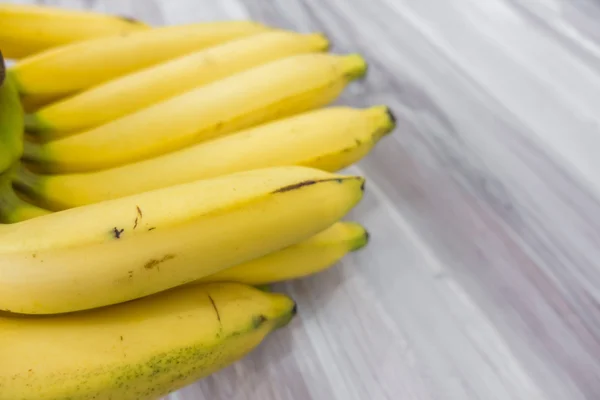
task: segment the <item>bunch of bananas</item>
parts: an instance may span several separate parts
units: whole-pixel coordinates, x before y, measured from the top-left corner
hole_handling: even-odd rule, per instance
[[[365,247],[369,236],[361,224],[340,221],[362,199],[365,178],[337,173],[366,156],[381,138],[392,131],[396,122],[387,106],[378,105],[363,109],[331,105],[350,82],[364,75],[368,66],[359,54],[330,54],[328,40],[321,34],[292,32],[249,21],[226,21],[151,28],[143,23],[107,15],[0,4],[0,50],[16,63],[0,67],[0,386],[0,400],[155,399],[195,381],[243,357],[275,329],[284,326],[297,311],[293,299],[259,287],[306,276],[332,266],[349,252]]]

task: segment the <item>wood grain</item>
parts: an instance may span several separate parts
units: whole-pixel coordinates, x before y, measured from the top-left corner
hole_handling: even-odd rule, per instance
[[[134,15],[157,25],[230,18],[249,18],[298,31],[324,31],[335,44],[334,52],[362,52],[371,63],[368,79],[350,87],[339,103],[361,106],[383,103],[393,108],[399,120],[399,129],[353,170],[368,176],[368,196],[350,217],[369,226],[373,238],[369,248],[347,258],[341,265],[316,277],[279,286],[298,300],[300,314],[290,327],[273,335],[247,359],[170,397],[179,400],[392,399],[415,400],[600,399],[600,132],[600,5],[592,0],[485,0],[219,0],[99,0],[95,1],[59,0],[45,3]]]

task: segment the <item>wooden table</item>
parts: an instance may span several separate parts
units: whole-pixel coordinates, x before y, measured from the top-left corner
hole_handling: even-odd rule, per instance
[[[315,277],[278,287],[297,298],[300,314],[289,328],[276,333],[247,359],[174,395],[170,399],[251,400],[419,400],[600,399],[600,105],[600,3],[593,0],[63,0],[38,2],[132,15],[158,25],[231,18],[250,18],[299,31],[325,31],[339,52],[361,52],[371,64],[368,81],[352,85],[340,103],[362,106],[383,103],[392,107],[399,118],[399,129],[354,170],[368,176],[368,195],[351,217],[365,223],[372,232],[372,245],[332,270]]]

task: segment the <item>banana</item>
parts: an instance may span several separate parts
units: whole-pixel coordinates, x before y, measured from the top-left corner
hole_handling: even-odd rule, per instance
[[[338,221],[362,198],[364,178],[333,174],[310,168],[296,166],[254,170],[162,189],[51,214],[15,224],[0,226],[0,310],[26,314],[49,314],[82,310],[119,303],[148,295],[191,282],[224,269],[279,250],[306,239]]]
[[[51,210],[62,210],[179,184],[247,170],[290,165],[298,165],[316,168],[332,172],[338,171],[362,159],[383,135],[391,131],[395,127],[394,117],[386,106],[376,106],[368,109],[355,109],[347,107],[336,107],[321,109],[256,127],[155,158],[110,169],[85,173],[50,175],[36,174],[23,167],[15,174],[14,184],[18,191],[29,197],[34,203]]]
[[[203,50],[115,79],[43,108],[25,118],[28,133],[38,133],[43,140],[53,139],[66,135],[59,133],[85,130],[119,118],[176,95],[256,66],[297,54],[325,51],[329,45],[328,40],[321,34],[300,34],[292,32],[274,30],[229,42]]]
[[[14,162],[20,158],[23,152],[23,113],[18,94],[10,77],[6,77],[5,71],[6,71],[3,55],[0,51],[0,172],[4,171],[10,167]]]
[[[51,49],[20,60],[8,70],[14,80],[20,93],[27,95],[62,95],[71,94],[97,85],[106,81],[170,59],[231,40],[265,31],[270,29],[263,25],[248,21],[223,21],[169,26],[120,35],[92,39]]]
[[[100,170],[147,159],[181,149],[194,144],[273,120],[321,107],[335,100],[351,80],[364,75],[367,63],[358,55],[304,54],[290,57],[248,70],[159,103],[94,129],[43,144],[25,142],[23,159],[37,171],[66,173]]]
[[[82,400],[122,400],[157,399],[211,374],[239,360],[261,343],[269,333],[287,324],[297,312],[293,299],[281,294],[267,293],[245,285],[233,283],[222,283],[185,286],[168,292],[123,304],[84,312],[40,318],[9,315],[0,315],[0,400],[55,400],[59,399]]]
[[[82,40],[100,37],[125,34],[132,32],[149,29],[146,24],[132,19],[89,12],[69,10],[51,7],[22,5],[0,4],[0,47],[8,58],[21,59],[51,48]]]
[[[317,273],[332,266],[343,258],[348,252],[360,249],[367,244],[369,236],[367,231],[358,223],[340,222],[304,241],[268,255],[224,270],[201,279],[197,282],[238,282],[253,285],[263,285],[300,278]]]
[[[36,206],[29,203],[20,198],[15,192],[12,185],[13,176],[15,167],[12,167],[0,175],[0,223],[5,224],[9,224],[23,221],[45,215],[50,214],[50,211]]]

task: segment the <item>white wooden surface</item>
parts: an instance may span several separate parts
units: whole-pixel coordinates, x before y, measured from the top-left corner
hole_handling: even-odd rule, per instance
[[[316,277],[280,286],[298,300],[300,314],[288,329],[277,332],[247,359],[170,397],[183,400],[311,400],[412,400],[600,399],[600,112],[600,3],[593,0],[355,0],[52,0],[36,2],[128,14],[158,25],[230,18],[250,18],[301,31],[325,31],[340,52],[360,51],[371,63],[368,81],[352,86],[340,102],[355,105],[388,103],[399,117],[399,129],[356,168],[369,179],[367,197],[351,217],[368,225],[373,237],[369,248],[348,258],[343,264]]]

